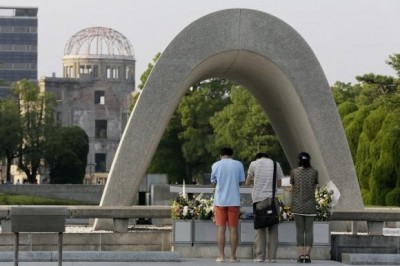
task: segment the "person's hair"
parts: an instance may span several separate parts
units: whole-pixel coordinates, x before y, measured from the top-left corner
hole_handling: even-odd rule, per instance
[[[269,158],[269,155],[266,153],[260,152],[256,154],[255,159],[265,158]]]
[[[306,152],[300,152],[298,156],[298,165],[302,167],[307,168],[311,166],[310,163],[310,159],[311,159],[310,155]]]
[[[233,149],[228,147],[223,147],[222,149],[221,147],[220,154],[222,156],[232,156],[233,154]]]

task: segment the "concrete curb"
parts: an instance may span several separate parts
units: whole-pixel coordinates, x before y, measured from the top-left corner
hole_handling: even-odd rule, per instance
[[[62,261],[89,262],[87,261],[94,262],[179,262],[181,261],[179,253],[175,252],[125,252],[103,251],[65,251],[62,255]],[[19,262],[37,262],[58,261],[58,252],[54,251],[24,251],[19,253]],[[0,262],[9,262],[14,260],[14,252],[0,252]]]

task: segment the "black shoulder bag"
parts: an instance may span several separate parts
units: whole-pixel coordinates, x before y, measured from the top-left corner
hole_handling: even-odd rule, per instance
[[[272,201],[271,205],[259,210],[256,210],[256,203],[253,203],[254,225],[254,229],[261,229],[263,228],[270,227],[278,223],[279,223],[279,217],[278,212],[276,209],[275,200],[276,178],[276,163],[277,162],[273,161],[274,166],[273,177],[273,194]]]

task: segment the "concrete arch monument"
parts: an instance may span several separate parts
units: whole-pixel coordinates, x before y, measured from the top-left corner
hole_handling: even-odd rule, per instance
[[[274,16],[258,11],[246,9],[228,9],[209,14],[193,22],[180,32],[164,51],[153,69],[132,113],[116,154],[100,205],[132,205],[141,182],[168,123],[181,98],[192,85],[202,80],[213,77],[224,77],[244,85],[256,98],[269,117],[292,167],[297,167],[297,154],[304,150],[311,154],[313,166],[318,170],[323,185],[332,180],[342,195],[336,208],[351,208],[358,209],[363,207],[361,196],[354,166],[344,132],[327,80],[317,59],[310,47],[296,31],[284,22]]]

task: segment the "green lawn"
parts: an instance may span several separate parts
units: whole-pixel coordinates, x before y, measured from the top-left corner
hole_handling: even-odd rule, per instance
[[[32,196],[22,195],[16,195],[10,194],[0,193],[0,205],[91,205],[89,204],[76,201],[66,200],[62,200],[49,198]]]

